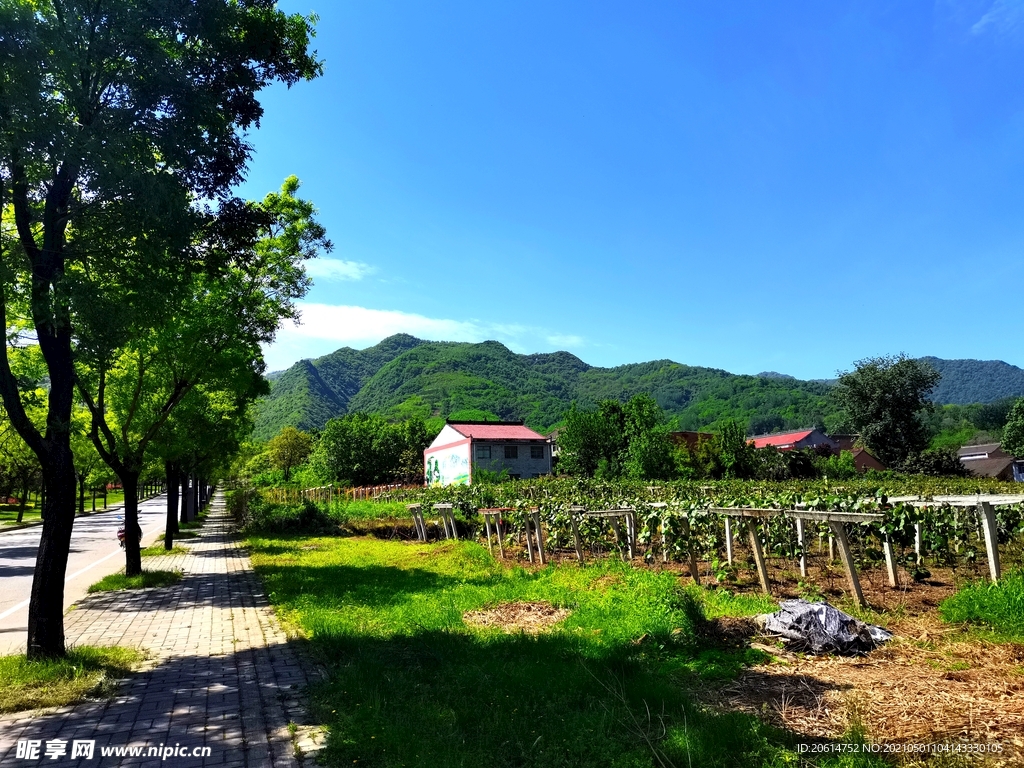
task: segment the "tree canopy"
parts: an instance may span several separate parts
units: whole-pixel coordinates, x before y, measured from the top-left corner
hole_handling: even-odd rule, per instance
[[[857,361],[854,372],[841,372],[831,395],[841,413],[842,419],[849,430],[859,433],[864,444],[887,466],[896,467],[928,447],[929,437],[922,415],[932,408],[929,395],[939,381],[940,374],[928,364],[902,355],[871,358]]]
[[[198,253],[190,249],[207,216],[197,200],[209,200],[222,214],[233,209],[226,199],[231,186],[241,180],[252,152],[244,133],[258,125],[263,112],[256,94],[272,82],[291,84],[318,76],[322,68],[310,46],[313,19],[280,12],[273,3],[205,0],[183,3],[76,0],[1,0],[0,7],[0,211],[7,226],[0,227],[0,306],[7,330],[20,325],[30,330],[45,364],[48,387],[43,425],[38,427],[26,410],[27,400],[6,345],[0,345],[0,393],[12,425],[39,459],[48,494],[29,613],[28,650],[30,657],[63,655],[63,586],[75,507],[75,471],[70,440],[76,380],[76,342],[87,337],[113,351],[117,336],[145,317],[143,304],[128,301],[135,293],[159,284],[173,290],[174,258],[200,258],[214,275],[223,253],[214,248]],[[119,281],[124,307],[93,295],[96,281]],[[150,316],[163,319],[157,306]]]

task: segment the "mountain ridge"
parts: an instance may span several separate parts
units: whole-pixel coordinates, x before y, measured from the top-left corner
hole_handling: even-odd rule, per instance
[[[604,399],[623,400],[640,393],[652,394],[679,430],[707,429],[733,417],[745,421],[753,432],[764,433],[791,428],[821,426],[830,410],[827,396],[831,381],[804,381],[769,370],[756,375],[734,374],[724,370],[683,364],[667,359],[603,368],[591,365],[567,351],[518,355],[496,340],[478,343],[430,341],[399,333],[361,351],[346,346],[320,358],[301,360],[289,368],[270,375],[271,393],[257,404],[254,437],[265,441],[286,425],[308,430],[321,428],[328,419],[355,411],[380,413],[393,418],[443,416],[463,412],[517,420],[542,430],[558,424],[573,401],[586,408]],[[1024,396],[1024,370],[1000,361],[949,360],[922,357],[944,375],[932,398],[938,403],[992,402],[1007,397]]]

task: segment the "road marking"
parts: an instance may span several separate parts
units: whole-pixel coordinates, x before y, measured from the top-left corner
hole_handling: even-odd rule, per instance
[[[66,583],[79,576],[113,556],[119,554],[122,550],[119,549],[112,552],[75,573],[66,577],[65,582]],[[0,615],[0,620],[4,619],[8,616],[25,607],[30,603],[30,598],[12,607]],[[148,529],[143,529],[143,539],[148,532],[153,530],[156,526],[152,526]]]

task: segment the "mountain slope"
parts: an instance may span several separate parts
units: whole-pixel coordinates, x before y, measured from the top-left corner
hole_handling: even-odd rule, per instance
[[[498,342],[469,343],[424,341],[400,334],[362,351],[345,347],[318,359],[301,361],[272,379],[271,395],[259,402],[255,438],[266,440],[287,424],[308,430],[321,427],[330,418],[358,410],[399,418],[410,416],[446,416],[459,411],[476,411],[510,420],[519,419],[542,431],[560,422],[573,401],[587,408],[604,399],[624,400],[640,392],[652,395],[680,430],[699,430],[734,418],[746,423],[751,434],[822,425],[831,408],[828,398],[830,381],[803,381],[772,372],[750,376],[663,360],[605,368],[593,367],[568,352],[517,355]],[[934,396],[938,403],[990,402],[1005,397],[1024,396],[1024,370],[996,361],[925,359],[944,375]]]
[[[1004,398],[1024,396],[1024,369],[999,361],[986,361],[970,359],[960,359],[948,360],[932,357],[921,358],[930,364],[943,376],[933,394],[934,401],[941,404],[954,404],[991,403]]]
[[[302,430],[319,429],[330,419],[346,412],[350,400],[381,367],[399,355],[423,343],[411,335],[399,334],[386,339],[377,345],[363,350],[355,350],[347,347],[313,360],[302,360],[283,372],[270,375],[271,393],[257,403],[254,437],[259,440],[266,440],[274,436],[283,426],[294,426]]]

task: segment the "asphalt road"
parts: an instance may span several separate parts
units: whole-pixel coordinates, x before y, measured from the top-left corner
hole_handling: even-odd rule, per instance
[[[34,526],[16,531],[0,533],[0,655],[23,652],[26,640],[29,597],[42,526]],[[73,530],[65,586],[65,610],[84,596],[89,586],[105,576],[124,568],[124,555],[115,536],[123,515],[119,508],[110,511],[77,518]],[[166,513],[166,497],[159,496],[140,503],[139,515],[143,533],[143,547],[153,543],[163,531]]]

